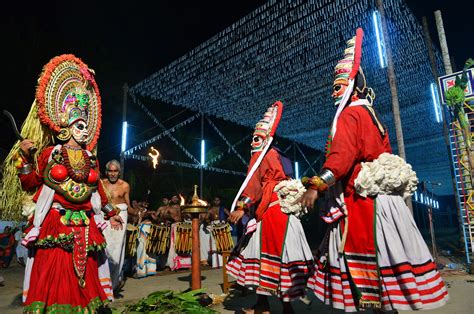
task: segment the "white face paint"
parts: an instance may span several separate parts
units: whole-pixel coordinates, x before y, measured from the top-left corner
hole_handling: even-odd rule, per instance
[[[72,135],[72,136],[77,143],[82,145],[86,143],[88,136],[87,123],[82,120],[78,120],[70,127]]]

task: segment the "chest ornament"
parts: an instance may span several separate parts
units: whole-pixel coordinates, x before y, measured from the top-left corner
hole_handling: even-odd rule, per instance
[[[96,163],[96,159],[89,157],[87,152],[79,148],[71,148],[63,146],[60,150],[56,149],[52,154],[52,158],[45,168],[44,175],[45,184],[65,197],[65,199],[73,203],[81,203],[89,199],[92,193],[96,191],[99,178],[99,174],[93,168]]]

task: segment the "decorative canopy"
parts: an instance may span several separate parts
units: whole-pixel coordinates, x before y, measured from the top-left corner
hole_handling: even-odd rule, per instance
[[[135,96],[145,97],[184,107],[251,127],[268,105],[279,99],[285,104],[285,113],[282,117],[277,134],[316,149],[323,149],[336,110],[331,97],[334,68],[349,40],[360,26],[364,32],[364,43],[362,47],[362,62],[368,85],[372,87],[376,95],[374,106],[383,122],[388,126],[393,149],[397,148],[391,104],[391,97],[386,68],[382,68],[379,54],[383,54],[383,46],[378,47],[376,27],[377,17],[375,1],[365,0],[332,1],[326,0],[314,0],[278,1],[272,0],[133,87],[130,92]],[[442,124],[437,122],[430,85],[436,81],[432,74],[421,27],[403,0],[384,0],[388,25],[389,39],[392,47],[407,157],[421,181],[442,182],[435,192],[439,194],[453,194],[449,160],[442,132]],[[439,74],[443,73],[440,56],[436,51],[436,61]]]

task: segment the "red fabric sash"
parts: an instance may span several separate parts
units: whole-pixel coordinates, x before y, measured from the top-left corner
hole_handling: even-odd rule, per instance
[[[281,210],[280,203],[273,203],[279,200],[276,193],[273,193],[270,202],[270,206],[264,213],[262,217],[261,230],[260,275],[260,287],[258,288],[274,293],[278,291],[280,280],[280,276],[282,260],[282,256],[288,223],[289,219],[288,215],[284,214]]]
[[[348,209],[348,229],[347,238],[344,249],[344,256],[350,275],[350,279],[355,292],[354,298],[358,304],[359,308],[381,308],[381,295],[378,264],[377,265],[375,222],[375,200],[369,197],[365,198],[357,194],[353,194],[344,198]],[[344,230],[344,221],[341,229]]]

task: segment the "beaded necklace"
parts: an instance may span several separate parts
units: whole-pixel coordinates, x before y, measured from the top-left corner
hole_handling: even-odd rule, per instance
[[[90,170],[90,159],[86,151],[80,148],[67,147],[63,146],[61,149],[61,154],[64,159],[64,165],[66,166],[69,176],[76,182],[84,182],[87,180]],[[71,164],[71,158],[73,162]],[[78,155],[77,153],[80,151]]]

